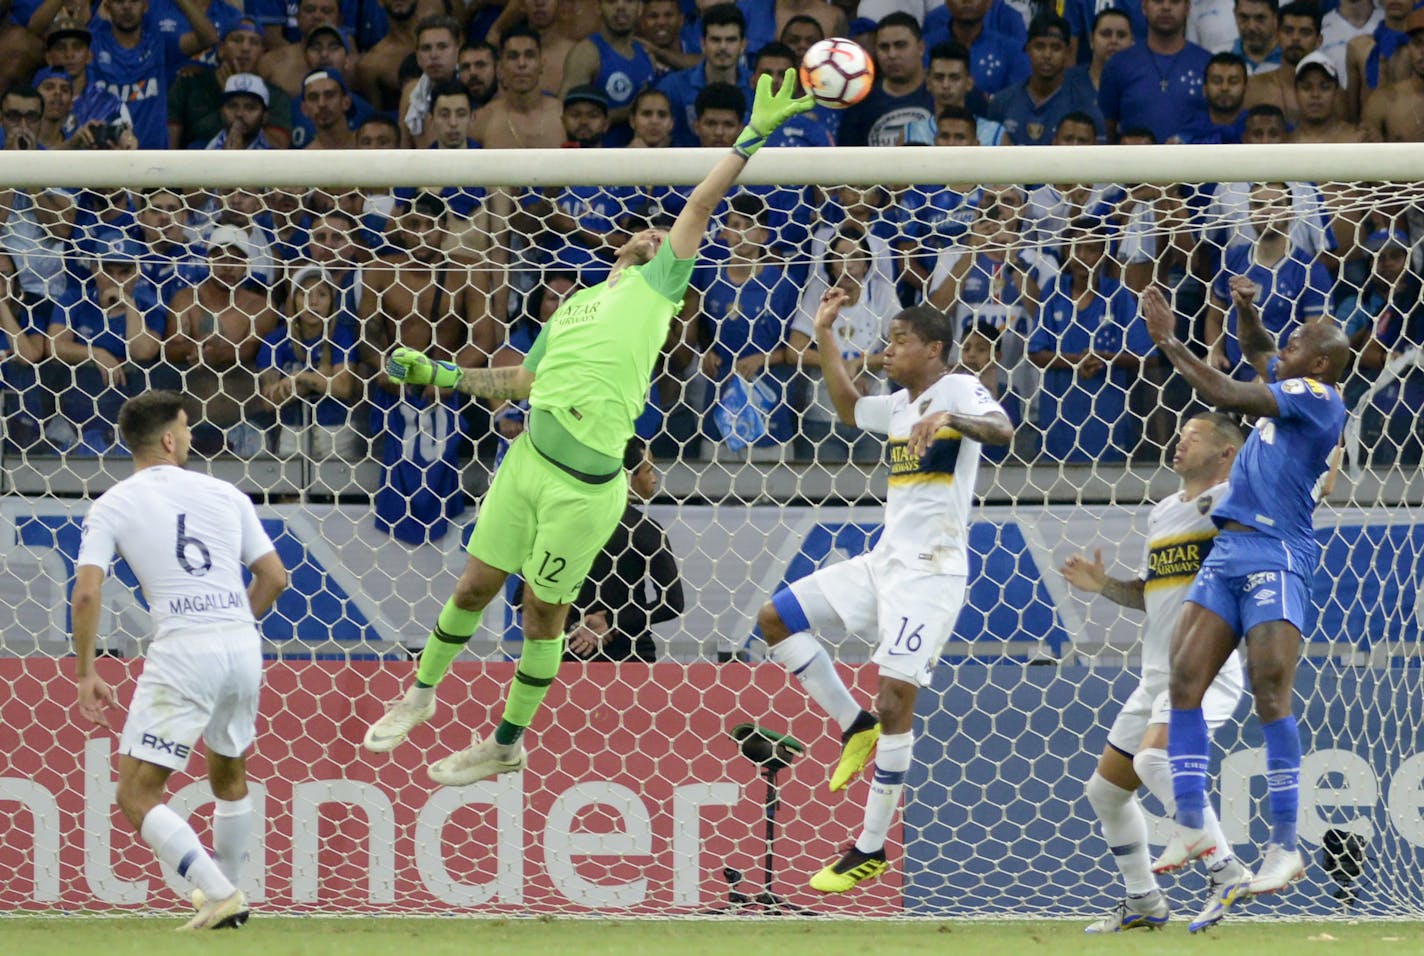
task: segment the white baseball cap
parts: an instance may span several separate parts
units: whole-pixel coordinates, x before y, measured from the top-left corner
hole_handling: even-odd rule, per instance
[[[221,247],[235,247],[240,253],[242,258],[250,258],[251,252],[250,239],[246,230],[230,225],[220,225],[213,229],[208,238],[208,247],[209,253]]]
[[[1301,58],[1295,68],[1295,77],[1299,78],[1307,68],[1314,66],[1323,70],[1336,84],[1340,86],[1339,68],[1333,59],[1322,50],[1316,50]]]
[[[225,84],[222,98],[225,102],[229,97],[237,95],[249,95],[258,98],[266,108],[270,103],[270,96],[268,88],[264,81],[258,75],[247,73],[238,73],[229,77]]]

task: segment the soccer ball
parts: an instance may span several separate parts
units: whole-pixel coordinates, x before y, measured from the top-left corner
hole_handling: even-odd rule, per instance
[[[831,108],[843,109],[861,101],[871,90],[874,80],[874,64],[868,53],[859,45],[850,40],[842,38],[827,38],[816,43],[808,49],[800,65],[799,74],[802,85],[821,104]]]

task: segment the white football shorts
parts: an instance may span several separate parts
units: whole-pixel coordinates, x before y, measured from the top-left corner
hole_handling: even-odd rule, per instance
[[[1108,742],[1113,748],[1128,756],[1135,756],[1149,725],[1169,724],[1171,707],[1167,689],[1139,683],[1115,719],[1109,731]],[[1243,693],[1240,669],[1233,669],[1230,673],[1222,671],[1209,687],[1202,701],[1202,708],[1209,732],[1213,734],[1232,718]]]
[[[849,633],[868,638],[874,635],[879,643],[871,661],[879,665],[881,675],[923,686],[930,685],[932,670],[952,632],[965,598],[967,577],[917,567],[913,560],[879,556],[874,551],[822,568],[788,586],[813,629],[839,625]]]
[[[262,644],[253,626],[226,624],[187,629],[151,644],[121,733],[119,753],[175,770],[183,770],[200,735],[214,753],[229,757],[241,757],[253,743],[262,674]]]

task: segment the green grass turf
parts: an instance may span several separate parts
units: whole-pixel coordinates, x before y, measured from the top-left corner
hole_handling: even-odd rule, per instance
[[[938,956],[1075,956],[1079,954],[1255,956],[1411,956],[1424,952],[1424,923],[1337,923],[1237,922],[1194,937],[1187,933],[1185,919],[1158,931],[1139,931],[1108,937],[1085,937],[1079,921],[1024,922],[839,920],[828,919],[619,921],[558,919],[530,920],[439,918],[256,918],[243,929],[195,935],[174,933],[175,920],[151,918],[31,917],[0,916],[0,956],[163,956],[196,953],[271,956],[480,956],[527,953],[566,956],[844,956],[900,956],[923,953]]]

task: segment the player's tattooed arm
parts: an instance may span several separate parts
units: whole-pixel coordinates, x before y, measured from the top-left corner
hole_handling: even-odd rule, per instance
[[[1007,445],[1011,443],[1013,435],[1012,425],[1007,416],[999,412],[977,415],[940,411],[927,414],[913,425],[907,443],[907,453],[917,456],[925,454],[941,428],[950,428],[962,435],[985,444],[998,445]]]
[[[516,401],[529,397],[535,375],[521,365],[513,367],[461,369],[457,390],[476,397],[508,401]]]
[[[1144,590],[1144,583],[1139,580],[1127,581],[1115,578],[1108,578],[1104,584],[1101,595],[1111,601],[1124,607],[1140,610],[1145,610]]]
[[[1059,570],[1069,584],[1081,590],[1099,594],[1121,606],[1145,611],[1145,582],[1139,579],[1124,580],[1111,577],[1107,574],[1101,552],[1098,548],[1090,562],[1084,554],[1075,554],[1068,558]]]
[[[1008,417],[1000,412],[991,412],[986,414],[974,415],[962,413],[947,413],[948,425],[967,437],[984,444],[993,445],[1009,445],[1013,439],[1013,427]]]

